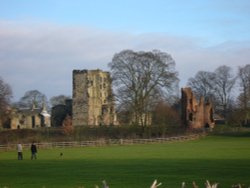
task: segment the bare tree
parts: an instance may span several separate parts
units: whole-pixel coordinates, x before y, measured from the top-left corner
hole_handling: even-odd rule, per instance
[[[215,70],[214,89],[214,93],[217,99],[218,103],[222,110],[222,114],[225,118],[227,115],[227,111],[229,107],[230,101],[232,101],[232,90],[234,86],[236,81],[236,77],[234,76],[232,72],[232,68],[224,65],[219,67]]]
[[[243,111],[245,122],[246,125],[249,118],[249,114],[250,100],[250,64],[248,64],[246,65],[238,68],[238,77],[240,82],[240,86],[242,90],[238,98],[239,104],[241,108]]]
[[[200,71],[196,74],[194,78],[190,78],[188,82],[188,84],[192,89],[198,98],[202,96],[212,101],[216,112],[219,113],[225,117],[226,117],[228,111],[231,103],[232,103],[232,90],[234,86],[236,81],[236,77],[234,76],[232,72],[232,68],[224,65],[219,67],[213,72]]]
[[[147,120],[147,116],[153,108],[158,100],[163,97],[167,93],[175,88],[178,84],[177,72],[175,70],[175,63],[172,57],[167,53],[156,50],[149,52],[135,52],[131,50],[124,50],[119,53],[115,54],[113,58],[111,63],[108,64],[110,68],[114,86],[115,86],[117,95],[116,96],[122,108],[132,112],[130,118],[133,119],[135,124],[145,125]]]
[[[10,84],[5,83],[3,79],[0,76],[0,108],[1,112],[6,109],[6,106],[8,106],[12,97],[12,91],[10,86],[8,85]]]
[[[250,64],[248,64],[242,67],[239,67],[238,72],[238,77],[240,81],[240,85],[242,89],[242,93],[240,94],[241,98],[240,96],[240,101],[244,109],[245,110],[246,110],[250,102]]]
[[[191,87],[196,96],[199,98],[202,96],[205,98],[213,98],[213,92],[214,94],[213,86],[214,86],[213,84],[215,76],[215,74],[211,72],[201,71],[199,71],[195,76],[194,78],[190,78],[187,85]]]
[[[25,93],[23,97],[21,97],[21,98],[17,104],[18,107],[33,107],[31,106],[35,105],[35,107],[42,107],[43,103],[45,102],[48,107],[48,104],[46,95],[37,90],[30,90]]]
[[[0,125],[4,122],[6,121],[7,116],[6,112],[7,114],[8,105],[9,107],[10,103],[12,96],[12,91],[10,86],[8,85],[10,84],[5,83],[3,79],[0,76]]]

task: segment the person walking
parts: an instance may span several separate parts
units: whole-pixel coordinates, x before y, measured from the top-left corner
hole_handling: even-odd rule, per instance
[[[37,159],[36,152],[37,154],[37,148],[34,142],[32,142],[31,149],[31,160],[36,159]]]
[[[19,143],[20,144],[17,144],[18,158],[18,160],[23,160],[22,147],[23,146]]]

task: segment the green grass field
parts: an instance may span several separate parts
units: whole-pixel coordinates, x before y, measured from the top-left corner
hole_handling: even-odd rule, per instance
[[[219,182],[219,188],[229,188],[232,184],[241,183],[250,186],[250,137],[237,137],[210,136],[198,140],[182,142],[174,142],[162,144],[158,144],[123,146],[89,147],[82,148],[56,149],[39,150],[37,160],[30,160],[30,151],[24,150],[24,161],[17,161],[17,152],[0,152],[0,188],[6,187],[11,188],[80,188],[78,187],[93,188],[95,184],[101,186],[101,181],[105,179],[111,188],[149,188],[155,178],[164,184],[159,187],[166,188],[180,188],[183,181],[187,183],[188,187],[192,187],[191,184],[193,180],[198,184],[200,188],[204,187],[204,183],[207,179],[213,182]],[[63,157],[58,156],[63,151]]]

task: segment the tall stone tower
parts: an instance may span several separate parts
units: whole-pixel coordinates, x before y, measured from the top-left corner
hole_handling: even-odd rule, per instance
[[[111,80],[109,72],[105,72],[98,69],[96,70],[73,70],[73,102],[72,106],[73,110],[73,126],[78,126],[82,125],[87,126],[116,125],[117,124],[116,115],[114,107],[114,98],[112,92]]]

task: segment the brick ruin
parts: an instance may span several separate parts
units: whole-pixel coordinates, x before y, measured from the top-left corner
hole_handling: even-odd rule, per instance
[[[186,87],[188,88],[182,88],[181,91],[182,98],[181,96],[182,112],[182,121],[184,126],[188,128],[194,129],[205,128],[214,128],[213,110],[212,105],[209,101],[205,101],[203,96],[202,96],[198,102],[197,100],[193,93],[191,89],[191,88]]]
[[[96,70],[73,70],[73,102],[72,106],[73,120],[73,126],[77,126],[81,125],[90,126],[113,125],[118,125],[117,121],[114,104],[114,99],[112,91],[111,80],[109,72],[105,72],[98,69]]]

